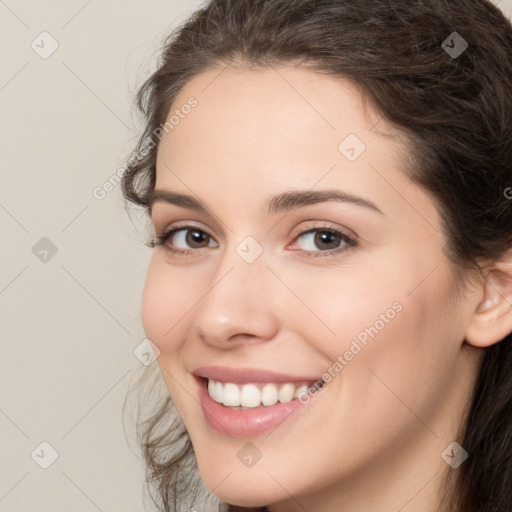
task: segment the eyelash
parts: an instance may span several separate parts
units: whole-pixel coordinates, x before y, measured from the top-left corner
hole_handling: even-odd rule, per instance
[[[333,256],[358,245],[358,243],[356,239],[338,230],[329,227],[321,226],[312,226],[312,227],[298,233],[294,239],[298,239],[305,235],[316,231],[328,233],[332,235],[339,235],[341,242],[345,242],[346,246],[330,250],[308,251],[303,251],[307,257],[316,257]],[[170,251],[171,253],[186,256],[206,248],[192,249],[175,249],[165,243],[176,233],[180,231],[194,230],[206,235],[211,236],[203,230],[194,226],[186,225],[172,228],[160,235],[156,235],[154,240],[146,244],[148,246],[152,248],[159,246],[165,246],[166,250]]]

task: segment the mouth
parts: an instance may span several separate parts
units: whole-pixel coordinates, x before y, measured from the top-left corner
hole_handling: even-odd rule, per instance
[[[197,383],[202,409],[206,420],[211,427],[218,432],[238,437],[256,436],[273,430],[290,417],[302,410],[319,395],[325,384],[324,380],[307,377],[294,377],[262,370],[250,370],[228,369],[217,367],[209,367],[196,370],[194,376]]]
[[[208,391],[209,396],[216,402],[225,406],[239,410],[247,410],[262,407],[267,407],[272,406],[278,403],[288,403],[294,400],[305,400],[310,391],[321,388],[325,384],[322,380],[318,381],[287,382],[283,383],[275,382],[259,382],[243,384],[228,382],[224,382],[212,379],[203,378],[202,380]]]

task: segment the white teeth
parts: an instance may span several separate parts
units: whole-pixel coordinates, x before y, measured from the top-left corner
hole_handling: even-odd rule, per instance
[[[299,386],[295,391],[294,398],[298,398],[308,393],[308,386],[304,385],[303,386]]]
[[[240,405],[246,407],[258,407],[261,403],[261,393],[257,386],[253,384],[246,384],[241,387],[240,396]],[[224,389],[230,384],[225,383]]]
[[[208,391],[211,398],[215,400],[215,396],[214,398],[215,392],[215,382],[212,380],[208,380]]]
[[[212,398],[219,403],[222,403],[224,391],[223,390],[223,386],[221,382],[216,382],[214,381],[213,394],[211,394]]]
[[[224,390],[222,403],[226,406],[240,406],[241,402],[240,395],[241,395],[240,390],[236,384],[230,383],[226,383],[224,386]]]
[[[269,383],[264,386],[261,393],[261,403],[266,406],[273,405],[278,402],[278,391],[276,385]]]
[[[266,406],[271,406],[278,402],[287,403],[308,393],[309,387],[303,384],[298,386],[292,383],[277,384],[271,383],[265,384],[262,389],[254,384],[247,384],[241,385],[233,383],[225,383],[208,379],[208,392],[211,398],[217,402],[229,407],[255,408],[261,405]]]
[[[295,386],[290,383],[288,383],[283,385],[279,391],[279,400],[281,403],[285,403],[289,402],[293,399],[295,390]]]

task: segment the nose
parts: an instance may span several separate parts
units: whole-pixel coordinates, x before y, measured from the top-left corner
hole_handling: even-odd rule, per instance
[[[241,344],[262,342],[274,339],[279,329],[277,299],[279,282],[266,266],[262,257],[254,262],[249,264],[241,260],[231,260],[228,265],[223,265],[215,274],[208,286],[208,291],[195,309],[194,318],[194,325],[197,335],[206,343],[221,349],[228,349]]]

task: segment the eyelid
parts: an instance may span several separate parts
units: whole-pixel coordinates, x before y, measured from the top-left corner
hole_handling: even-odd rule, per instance
[[[348,238],[355,240],[359,238],[357,234],[353,231],[345,227],[340,226],[335,223],[330,222],[326,221],[319,221],[311,220],[306,222],[314,223],[308,227],[304,228],[301,223],[300,227],[293,230],[290,236],[295,240],[299,236],[301,236],[312,231],[319,231],[323,229],[332,231],[336,231],[340,233]]]
[[[176,232],[181,230],[192,229],[196,229],[199,231],[203,232],[216,241],[214,236],[210,234],[209,229],[202,225],[198,224],[188,221],[179,221],[175,223],[170,226],[162,230],[162,236],[163,236],[171,232]]]

